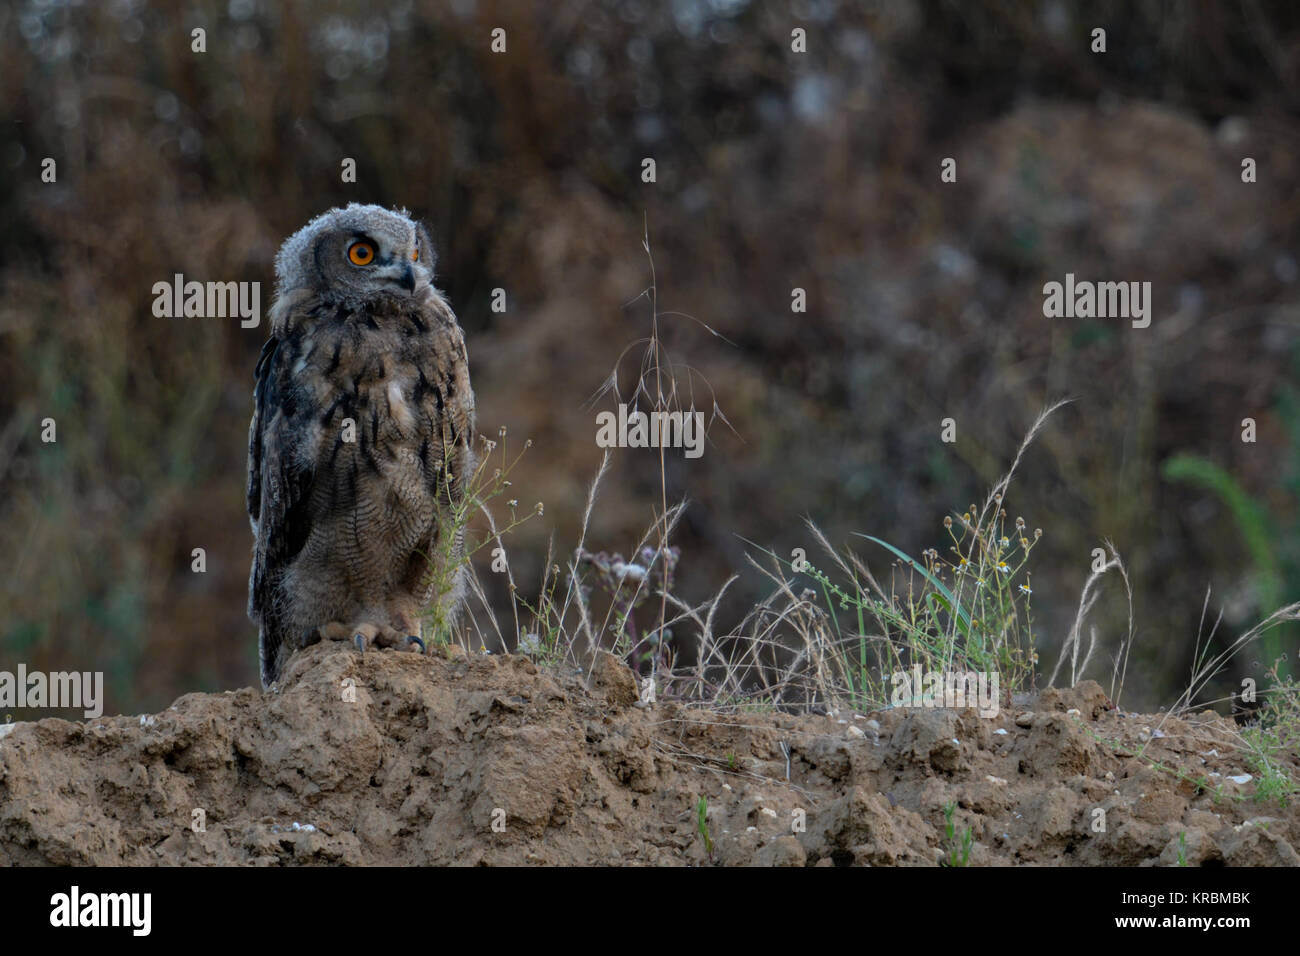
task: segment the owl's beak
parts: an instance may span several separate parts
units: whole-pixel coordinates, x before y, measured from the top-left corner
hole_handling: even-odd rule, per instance
[[[414,292],[416,284],[416,276],[410,264],[406,264],[401,275],[399,282],[400,286],[410,293]]]

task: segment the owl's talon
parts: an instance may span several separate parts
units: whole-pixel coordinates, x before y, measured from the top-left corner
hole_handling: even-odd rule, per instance
[[[415,635],[408,635],[406,638],[406,642],[409,649],[413,645],[418,645],[419,651],[421,653],[427,653],[426,647],[422,639]]]
[[[305,631],[301,637],[301,647],[306,647],[325,639],[336,641],[350,641],[362,655],[372,648],[391,648],[406,649],[411,647],[413,641],[422,651],[426,648],[419,637],[403,635],[401,631],[387,625],[368,621],[354,622],[349,625],[336,620]]]

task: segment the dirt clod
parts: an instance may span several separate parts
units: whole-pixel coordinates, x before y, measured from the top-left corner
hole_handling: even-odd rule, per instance
[[[617,706],[628,706],[636,702],[639,698],[636,676],[618,657],[601,650],[592,669],[593,688],[608,702]]]

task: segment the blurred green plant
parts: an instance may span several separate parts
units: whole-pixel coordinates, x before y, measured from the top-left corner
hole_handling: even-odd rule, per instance
[[[1285,593],[1300,593],[1300,554],[1295,543],[1300,539],[1300,522],[1285,523],[1261,502],[1251,497],[1236,479],[1223,468],[1197,455],[1182,454],[1166,459],[1161,471],[1166,480],[1187,484],[1212,492],[1221,500],[1231,515],[1252,562],[1255,597],[1259,609],[1265,610],[1282,606]],[[1260,638],[1261,650],[1267,659],[1279,659],[1288,640],[1295,634],[1295,627],[1281,624]],[[1299,416],[1292,421],[1300,424]]]

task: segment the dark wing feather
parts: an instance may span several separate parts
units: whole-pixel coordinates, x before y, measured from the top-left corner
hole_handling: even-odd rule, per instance
[[[290,373],[295,343],[270,339],[264,347],[255,371],[254,412],[250,428],[247,506],[257,536],[249,587],[249,616],[262,627],[263,667],[267,667],[284,635],[280,633],[275,592],[280,574],[303,548],[311,529],[309,495],[314,475],[315,450],[300,447],[309,432],[303,425],[307,407]]]
[[[247,489],[247,509],[255,531],[259,520],[261,501],[262,424],[264,420],[263,409],[265,392],[264,374],[279,344],[279,339],[272,337],[264,344],[254,370],[255,385],[254,394],[254,410],[250,425],[249,438]]]

